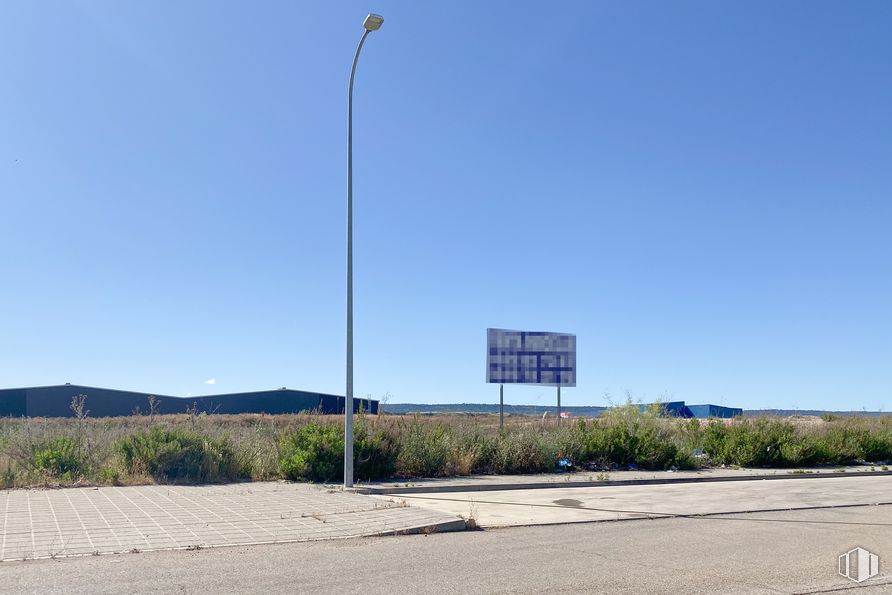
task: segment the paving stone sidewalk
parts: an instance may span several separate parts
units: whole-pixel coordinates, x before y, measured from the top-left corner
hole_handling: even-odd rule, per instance
[[[319,540],[407,532],[460,530],[465,524],[458,517],[386,500],[307,484],[265,482],[207,486],[143,486],[0,491],[0,561],[151,550]]]

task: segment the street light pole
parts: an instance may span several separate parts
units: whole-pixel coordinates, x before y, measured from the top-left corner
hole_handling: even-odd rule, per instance
[[[345,419],[344,462],[344,488],[353,487],[354,474],[353,465],[353,279],[352,212],[352,121],[353,87],[357,62],[364,42],[369,33],[378,29],[383,23],[383,17],[369,13],[363,24],[365,30],[358,44],[353,61],[350,75],[348,95],[348,152],[347,175],[347,309],[346,370]]]

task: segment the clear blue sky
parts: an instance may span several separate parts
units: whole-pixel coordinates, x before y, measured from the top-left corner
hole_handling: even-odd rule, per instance
[[[368,10],[383,14],[387,22],[368,40],[358,69],[355,106],[356,395],[391,395],[391,402],[497,401],[498,388],[484,383],[486,326],[571,332],[578,334],[578,387],[564,391],[565,405],[605,404],[605,397],[672,398],[747,407],[892,408],[892,35],[892,4],[885,2],[442,2],[92,2],[6,3],[0,23],[0,387],[76,383],[180,395],[280,387],[343,393],[346,86],[352,55]],[[505,398],[512,403],[552,403],[553,389],[508,387]]]

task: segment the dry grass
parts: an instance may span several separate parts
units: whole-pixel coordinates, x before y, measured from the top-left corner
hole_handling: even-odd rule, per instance
[[[276,415],[254,414],[220,415],[196,414],[176,414],[172,415],[137,415],[101,418],[0,418],[0,487],[79,485],[137,485],[154,482],[147,472],[124,468],[114,445],[129,437],[158,427],[193,431],[208,437],[227,441],[246,463],[252,480],[270,480],[282,477],[279,468],[281,437],[311,422],[343,424],[343,416],[310,414]],[[498,415],[447,414],[434,416],[388,415],[365,417],[370,425],[391,435],[401,435],[410,424],[421,429],[426,438],[437,428],[458,429],[468,445],[447,450],[448,463],[440,474],[463,475],[471,473],[478,453],[473,441],[478,436],[493,436],[498,434]],[[59,436],[70,438],[79,444],[88,471],[80,475],[63,477],[34,468],[32,459],[36,448]],[[510,430],[544,428],[540,417],[506,416],[506,427]],[[544,423],[545,428],[553,428],[554,420]]]
[[[552,471],[557,457],[569,457],[578,463],[587,462],[593,470],[605,470],[632,462],[655,465],[695,464],[691,454],[704,445],[707,424],[638,413],[637,407],[619,407],[600,417],[567,420],[557,429],[555,420],[529,416],[506,416],[506,429],[500,433],[498,415],[448,414],[424,416],[366,416],[368,426],[391,437],[397,457],[396,476],[463,475],[477,473]],[[139,415],[111,418],[0,418],[0,487],[153,483],[146,470],[124,468],[116,445],[129,437],[157,428],[184,430],[228,443],[253,480],[281,479],[279,450],[284,436],[311,422],[342,425],[342,417],[310,414],[282,415],[244,414],[235,415],[179,414],[175,415]],[[765,422],[794,443],[786,453],[813,452],[834,460],[856,460],[861,443],[871,439],[874,453],[892,449],[892,415],[881,418],[856,417],[825,420],[815,417],[774,418]],[[61,436],[77,443],[85,471],[72,474],[55,473],[35,467],[35,451]],[[726,428],[744,427],[747,439],[752,428],[754,449],[758,447],[757,423],[745,420],[722,420],[717,423]],[[718,446],[716,452],[712,462],[720,462]],[[788,465],[801,464],[791,456]],[[736,451],[722,456],[737,456]]]

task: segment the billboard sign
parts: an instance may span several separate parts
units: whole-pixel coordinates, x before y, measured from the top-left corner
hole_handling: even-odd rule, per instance
[[[552,386],[576,386],[576,336],[571,334],[507,330],[488,328],[487,333],[487,382],[501,384],[532,384]]]

